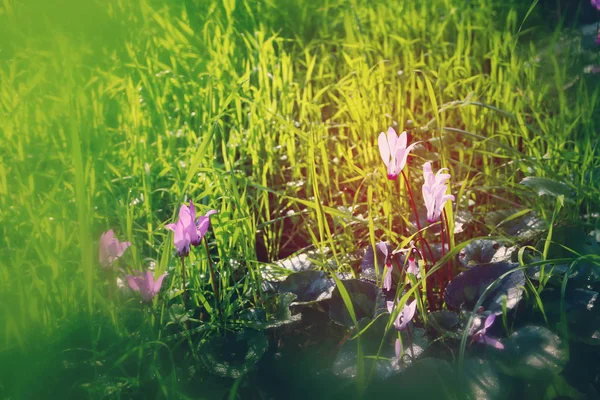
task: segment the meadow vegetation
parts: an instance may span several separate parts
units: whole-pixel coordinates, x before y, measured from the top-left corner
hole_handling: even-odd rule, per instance
[[[392,249],[407,248],[417,229],[405,182],[411,182],[416,202],[424,213],[421,168],[426,161],[448,170],[454,202],[447,204],[451,251],[437,266],[453,263],[454,274],[462,270],[454,257],[475,238],[503,236],[501,244],[519,244],[518,269],[542,264],[540,282],[528,281],[526,298],[537,321],[548,320],[540,294],[550,279],[543,266],[546,259],[574,259],[584,254],[579,245],[598,233],[600,90],[597,75],[583,73],[584,63],[597,62],[600,52],[583,44],[566,20],[550,26],[536,3],[460,0],[410,1],[393,0],[261,1],[237,0],[172,2],[114,0],[91,5],[65,1],[59,8],[6,1],[0,5],[0,224],[0,397],[37,398],[53,393],[67,397],[259,398],[257,387],[267,387],[254,367],[210,375],[223,364],[202,357],[214,338],[237,334],[258,348],[273,348],[282,337],[277,320],[294,318],[287,308],[293,299],[269,294],[269,274],[291,274],[274,262],[312,250],[314,267],[338,279],[357,276],[367,247],[375,261],[376,244],[385,239]],[[192,199],[200,216],[214,209],[205,245],[193,248],[186,261],[190,312],[182,307],[181,263],[166,225],[177,221],[179,207]],[[404,170],[408,179],[388,180],[377,146],[378,135],[390,127],[408,133],[410,143],[416,142]],[[156,277],[167,272],[160,294],[148,304],[131,292],[117,267],[128,271],[151,269]],[[119,239],[132,243],[111,272],[99,266],[98,247],[101,234],[112,228]],[[535,215],[544,228],[532,236],[513,240],[500,224]],[[338,341],[342,328],[307,328],[305,342]],[[211,261],[217,270],[218,297],[209,282]],[[358,362],[357,378],[361,385],[372,379]],[[596,235],[586,250],[598,254]],[[255,337],[257,325],[269,333]],[[374,281],[382,286],[378,268]]]

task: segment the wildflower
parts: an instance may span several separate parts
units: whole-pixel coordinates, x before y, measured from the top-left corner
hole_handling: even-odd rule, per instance
[[[180,207],[178,223],[172,224],[168,224],[164,227],[174,232],[174,243],[180,257],[184,257],[188,255],[190,250],[191,245],[196,246],[200,245],[201,241],[208,229],[210,221],[209,220],[210,215],[216,213],[216,210],[211,210],[203,216],[199,217],[196,224],[196,213],[194,205],[190,200],[189,207],[185,204]]]
[[[412,254],[411,254],[408,259],[408,266],[405,272],[415,275],[415,277],[419,278],[420,276],[420,272],[414,255]]]
[[[382,159],[387,168],[387,177],[391,180],[396,180],[406,164],[408,155],[411,150],[417,143],[412,144],[407,147],[407,132],[402,132],[398,138],[395,130],[391,126],[388,130],[387,135],[383,132],[381,132],[378,138],[379,151]]]
[[[416,311],[416,299],[411,302],[411,303],[406,305],[399,314],[394,323],[394,327],[399,331],[406,329],[407,325],[413,318]],[[395,307],[394,302],[388,301],[386,303],[388,311],[391,314],[394,310]]]
[[[155,281],[153,275],[151,271],[146,271],[144,274],[138,271],[138,275],[128,275],[126,276],[129,286],[135,291],[139,291],[143,301],[147,302],[151,301],[154,297],[160,290],[163,280],[169,273],[165,273],[162,275]]]
[[[390,257],[389,257],[387,244],[382,241],[377,244],[380,251],[384,254],[385,258],[385,265],[386,267],[384,271],[385,276],[384,277],[383,288],[388,291],[391,290],[392,284],[392,265]]]
[[[447,168],[440,169],[435,175],[433,174],[430,162],[426,162],[423,166],[424,183],[422,187],[422,191],[427,211],[427,219],[429,223],[438,221],[443,210],[445,204],[447,200],[454,201],[454,195],[446,194],[447,188],[446,181],[450,178],[450,174],[443,173]]]
[[[182,205],[179,212],[179,220],[174,224],[168,224],[164,227],[174,232],[174,244],[180,257],[184,257],[188,255],[190,250],[190,246],[193,240],[197,239],[197,233],[195,225],[189,209],[186,205]]]
[[[473,341],[489,345],[497,349],[505,349],[501,342],[486,335],[487,329],[491,327],[495,320],[496,314],[490,314],[486,319],[482,328],[476,332],[474,329],[471,329],[471,333],[473,337]]]
[[[191,245],[198,246],[203,238],[207,232],[210,225],[210,216],[218,212],[215,210],[210,210],[203,216],[198,217],[196,224],[196,228],[197,238],[194,242],[193,240]],[[196,214],[194,206],[190,200],[190,212],[192,217],[192,221],[196,219]]]
[[[592,7],[593,5],[596,9],[600,10],[600,0],[591,0]]]
[[[416,311],[416,299],[409,304],[404,307],[394,322],[394,327],[399,331],[405,330],[412,319]],[[400,339],[396,339],[395,346],[395,351],[396,357],[400,357],[402,350],[402,344]],[[387,301],[386,303],[388,311],[391,315],[393,312],[395,307],[394,302]]]
[[[114,237],[114,233],[112,229],[107,232],[103,233],[100,238],[99,245],[99,260],[102,267],[106,268],[111,266],[115,260],[121,257],[125,251],[132,244],[129,242],[121,242],[116,238]]]

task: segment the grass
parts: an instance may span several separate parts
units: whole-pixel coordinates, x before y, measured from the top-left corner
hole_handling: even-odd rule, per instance
[[[112,363],[111,374],[124,377],[118,384],[141,388],[145,373],[159,375],[158,390],[164,395],[179,391],[173,373],[160,374],[166,309],[147,333],[124,321],[123,313],[136,308],[131,302],[116,305],[106,299],[106,282],[96,262],[96,244],[101,232],[114,228],[118,236],[134,243],[121,264],[131,267],[154,265],[157,271],[176,271],[178,264],[165,223],[172,221],[180,203],[193,198],[202,213],[214,207],[220,213],[212,219],[211,250],[220,268],[229,317],[248,305],[259,305],[262,262],[274,260],[309,246],[328,248],[342,269],[351,269],[343,257],[383,238],[399,244],[406,236],[410,210],[405,187],[387,182],[376,146],[376,136],[390,125],[424,143],[409,161],[409,180],[420,179],[420,166],[426,159],[451,170],[457,210],[470,210],[477,219],[512,202],[552,211],[553,206],[528,195],[519,182],[526,174],[566,181],[575,193],[570,215],[597,211],[599,194],[597,133],[600,121],[598,84],[580,72],[584,54],[578,46],[563,48],[561,55],[544,49],[561,44],[562,30],[536,23],[537,8],[521,29],[528,7],[493,0],[409,2],[351,0],[308,4],[300,0],[203,2],[190,0],[184,5],[112,0],[104,7],[65,2],[64,12],[46,10],[42,4],[26,7],[7,0],[0,7],[1,36],[5,38],[0,55],[0,218],[3,222],[0,251],[1,347],[5,361],[22,354],[22,364],[2,363],[17,375],[33,364],[50,369],[63,353],[91,353],[89,372],[82,381],[68,381],[68,387],[93,391],[101,363]],[[27,398],[27,377],[0,382],[1,394]],[[188,267],[200,287],[207,274],[207,258],[199,251]],[[239,286],[231,284],[235,262],[246,266],[250,275]],[[141,366],[143,347],[156,343],[151,364]],[[194,299],[197,304],[211,304],[209,292]],[[181,287],[173,272],[167,291]],[[234,299],[249,289],[253,295],[244,302]],[[49,382],[58,386],[61,378],[54,375]],[[129,356],[122,360],[114,357],[116,351]]]

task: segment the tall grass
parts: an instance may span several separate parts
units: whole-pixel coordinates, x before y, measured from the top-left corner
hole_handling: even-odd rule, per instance
[[[504,200],[521,202],[520,178],[529,174],[567,181],[577,191],[576,205],[597,210],[600,188],[595,172],[600,161],[597,146],[599,85],[580,75],[578,47],[570,47],[561,55],[541,50],[534,41],[522,41],[520,31],[556,46],[560,34],[551,27],[520,26],[527,9],[490,0],[382,1],[262,1],[187,2],[185,6],[111,0],[105,7],[68,4],[65,13],[51,12],[41,19],[42,4],[28,8],[10,1],[0,4],[0,21],[5,39],[0,56],[0,218],[3,222],[0,261],[1,328],[0,349],[31,349],[75,322],[91,316],[87,349],[99,341],[102,315],[112,314],[117,335],[126,336],[105,296],[106,283],[95,262],[97,238],[110,227],[135,244],[123,262],[134,268],[154,263],[160,272],[178,267],[165,226],[181,202],[192,198],[204,211],[212,207],[221,211],[213,221],[215,242],[222,269],[232,259],[250,266],[249,284],[255,296],[260,292],[260,259],[273,260],[307,246],[327,247],[336,258],[384,238],[399,243],[404,237],[396,222],[408,223],[409,207],[404,188],[399,191],[386,180],[376,147],[376,135],[390,125],[424,143],[410,160],[409,179],[418,179],[423,161],[441,159],[455,179],[458,209],[469,209],[482,219],[484,212],[504,206]],[[191,262],[191,276],[206,276],[207,260],[201,256]]]

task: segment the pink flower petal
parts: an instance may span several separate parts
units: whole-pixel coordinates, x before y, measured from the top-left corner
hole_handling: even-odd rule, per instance
[[[396,358],[399,358],[401,356],[403,348],[402,347],[402,343],[400,339],[398,338],[396,338],[395,345],[395,352]]]
[[[390,151],[390,154],[394,154],[397,147],[398,137],[398,136],[395,130],[391,127],[389,127],[387,133],[387,139]],[[402,146],[405,147],[405,146],[406,145]]]
[[[391,290],[392,284],[392,268],[385,268],[384,272],[385,274],[383,286],[384,289],[388,291]]]
[[[378,138],[378,145],[380,153],[380,155],[383,161],[386,166],[387,167],[390,162],[390,158],[391,152],[386,136],[384,132],[381,132]]]
[[[136,279],[137,277],[130,275],[126,275],[127,280],[130,287],[132,289],[135,291],[139,291],[140,289],[137,279]]]
[[[160,290],[164,279],[168,274],[169,273],[164,273],[156,280],[153,290],[156,295]]]

